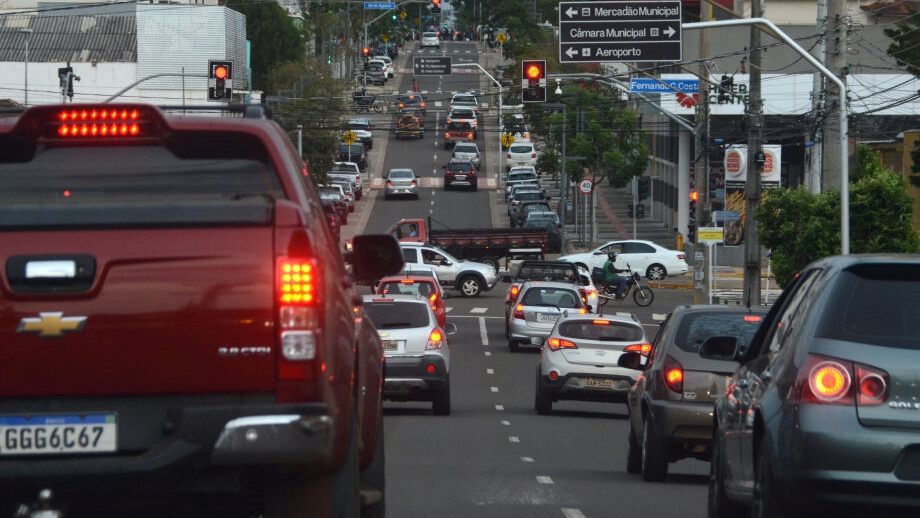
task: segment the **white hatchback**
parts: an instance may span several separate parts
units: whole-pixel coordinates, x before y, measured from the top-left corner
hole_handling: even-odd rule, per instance
[[[505,168],[508,172],[512,167],[523,166],[535,166],[537,159],[537,152],[534,144],[530,141],[515,141],[507,150]]]
[[[440,48],[440,40],[437,32],[423,32],[420,42],[420,48],[423,48],[431,46],[432,47]]]

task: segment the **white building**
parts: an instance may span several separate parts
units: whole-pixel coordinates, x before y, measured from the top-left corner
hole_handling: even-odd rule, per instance
[[[249,91],[249,76],[247,62],[245,17],[240,13],[219,5],[187,4],[93,4],[89,7],[67,8],[44,7],[33,1],[13,0],[0,9],[0,99],[8,99],[27,105],[67,102],[142,101],[161,105],[202,104],[207,102],[208,60],[232,60],[234,64],[232,82],[235,93]],[[63,94],[58,70],[69,65],[78,81],[74,81],[72,98]]]

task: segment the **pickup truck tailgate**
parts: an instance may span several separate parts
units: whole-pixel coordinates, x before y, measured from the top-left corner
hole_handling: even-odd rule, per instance
[[[0,341],[4,348],[4,361],[0,363],[0,398],[69,395],[232,393],[273,390],[275,377],[273,270],[273,228],[269,226],[115,230],[29,231],[7,234],[8,243],[1,244]]]

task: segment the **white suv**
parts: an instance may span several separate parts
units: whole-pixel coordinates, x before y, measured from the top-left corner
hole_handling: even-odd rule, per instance
[[[410,268],[410,265],[430,265],[435,269],[442,284],[459,291],[463,297],[478,297],[482,292],[491,290],[498,282],[497,272],[491,265],[470,261],[457,259],[446,252],[436,247],[419,243],[407,242],[401,242],[400,246],[402,250],[406,268]]]

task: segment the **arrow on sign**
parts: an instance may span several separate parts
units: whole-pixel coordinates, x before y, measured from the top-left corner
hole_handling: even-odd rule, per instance
[[[578,50],[575,49],[571,47],[565,51],[565,53],[570,59],[574,56],[579,54]]]
[[[678,32],[673,29],[673,28],[669,26],[666,30],[663,31],[665,35],[666,35],[670,38],[671,37],[676,33]]]
[[[569,8],[569,9],[565,11],[565,14],[570,18],[571,18],[575,15],[578,14],[578,10],[577,10],[572,7]]]

